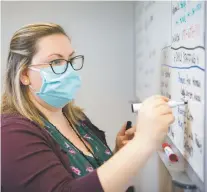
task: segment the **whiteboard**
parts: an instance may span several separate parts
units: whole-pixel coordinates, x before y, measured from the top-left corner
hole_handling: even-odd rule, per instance
[[[136,6],[135,17],[135,27],[136,31],[135,35],[136,41],[136,53],[135,57],[136,67],[135,65],[136,73],[136,95],[139,100],[142,100],[151,95],[160,93],[160,60],[162,52],[162,48],[170,44],[171,44],[171,24],[170,26],[171,20],[171,2],[169,1],[158,2],[152,1],[147,1],[143,2],[137,2]]]
[[[137,3],[136,14],[136,89],[136,95],[138,99],[142,100],[149,96],[160,93],[174,100],[188,100],[188,107],[183,106],[173,109],[176,118],[174,124],[170,127],[168,135],[174,144],[186,159],[201,181],[204,181],[204,144],[205,98],[205,36],[205,1],[169,1],[167,2],[143,2]],[[145,8],[148,4],[148,9]],[[143,11],[139,12],[142,8]],[[141,28],[142,30],[137,29]]]

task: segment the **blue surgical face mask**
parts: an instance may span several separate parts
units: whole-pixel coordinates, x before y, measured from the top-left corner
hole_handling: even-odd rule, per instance
[[[81,84],[81,80],[80,77],[76,71],[69,65],[67,71],[62,74],[55,74],[50,67],[38,69],[37,68],[29,67],[31,69],[35,71],[39,71],[41,75],[42,79],[42,85],[39,92],[35,92],[35,94],[48,104],[54,107],[58,108],[62,108],[72,100],[73,100],[75,95]],[[55,66],[55,71],[61,70],[61,66]],[[32,90],[34,90],[33,87]]]

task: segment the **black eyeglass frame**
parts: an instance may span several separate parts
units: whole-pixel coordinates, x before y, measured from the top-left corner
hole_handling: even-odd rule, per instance
[[[52,70],[55,74],[63,74],[67,71],[68,67],[68,64],[70,64],[72,68],[76,71],[78,71],[82,69],[83,68],[84,60],[84,55],[78,55],[74,57],[69,60],[61,59],[57,59],[52,61],[63,60],[67,63],[67,65],[65,69],[62,73],[57,73],[55,72],[51,63],[48,63],[50,66]],[[79,69],[75,69],[72,63],[73,59],[74,60],[78,58],[82,58],[82,64],[80,68]]]
[[[52,61],[49,63],[33,64],[29,66],[31,66],[38,67],[36,66],[50,65],[51,68],[54,73],[60,75],[58,74],[62,74],[66,72],[68,68],[68,64],[70,64],[72,68],[76,71],[81,70],[83,68],[84,60],[84,55],[78,55],[73,57],[69,60],[61,59],[56,59]],[[67,65],[64,71],[60,73],[55,72],[54,68],[53,70],[53,66],[52,62],[57,61],[58,61],[61,60],[65,61]],[[74,68],[72,61],[76,59],[77,59],[80,58],[82,59],[82,63],[80,68],[76,69],[77,68]]]

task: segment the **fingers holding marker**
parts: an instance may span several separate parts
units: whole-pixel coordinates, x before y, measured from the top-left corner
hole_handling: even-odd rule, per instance
[[[129,141],[130,140],[125,140],[121,143],[124,145],[126,145]]]
[[[175,116],[172,114],[168,114],[164,115],[164,116],[166,120],[167,122],[168,120],[168,125],[172,124],[175,120]]]
[[[168,98],[163,96],[158,95],[154,95],[156,96],[153,96],[147,99],[142,103],[144,105],[142,106],[147,106],[151,108],[158,107],[158,106],[166,103],[170,100]]]
[[[166,97],[161,95],[156,95],[152,96],[144,101],[149,101],[150,102],[156,100],[161,100],[167,102],[169,101],[169,98]]]
[[[166,99],[162,97],[158,98],[157,98],[154,103],[153,107],[155,107],[155,108],[160,106],[161,105],[167,105],[167,103],[169,100],[170,99]]]
[[[125,123],[122,127],[120,131],[118,133],[119,136],[124,136],[126,129],[126,127],[127,123]]]
[[[163,103],[165,104],[161,104],[154,110],[159,111],[157,112],[161,115],[172,114],[172,110],[167,103]]]
[[[125,134],[129,136],[134,135],[134,134],[136,131],[136,129],[134,125],[133,127],[129,129],[126,131],[125,130]]]

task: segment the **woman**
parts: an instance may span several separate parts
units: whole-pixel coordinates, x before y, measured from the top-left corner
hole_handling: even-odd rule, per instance
[[[70,40],[64,31],[59,25],[48,23],[34,24],[25,26],[17,31],[12,38],[10,45],[5,83],[5,89],[2,100],[2,186],[3,192],[64,192],[68,191],[75,192],[97,192],[101,191],[112,192],[125,191],[129,186],[128,181],[140,170],[151,154],[155,151],[162,141],[167,132],[169,126],[174,120],[171,109],[167,105],[168,98],[160,96],[154,96],[146,100],[140,110],[136,125],[136,133],[134,128],[130,129],[125,135],[125,126],[123,126],[116,139],[116,148],[113,154],[107,145],[105,138],[104,132],[95,127],[85,115],[80,108],[74,105],[73,100],[76,92],[80,86],[80,78],[77,72],[83,67],[84,56],[80,55],[76,55],[71,45]]]

